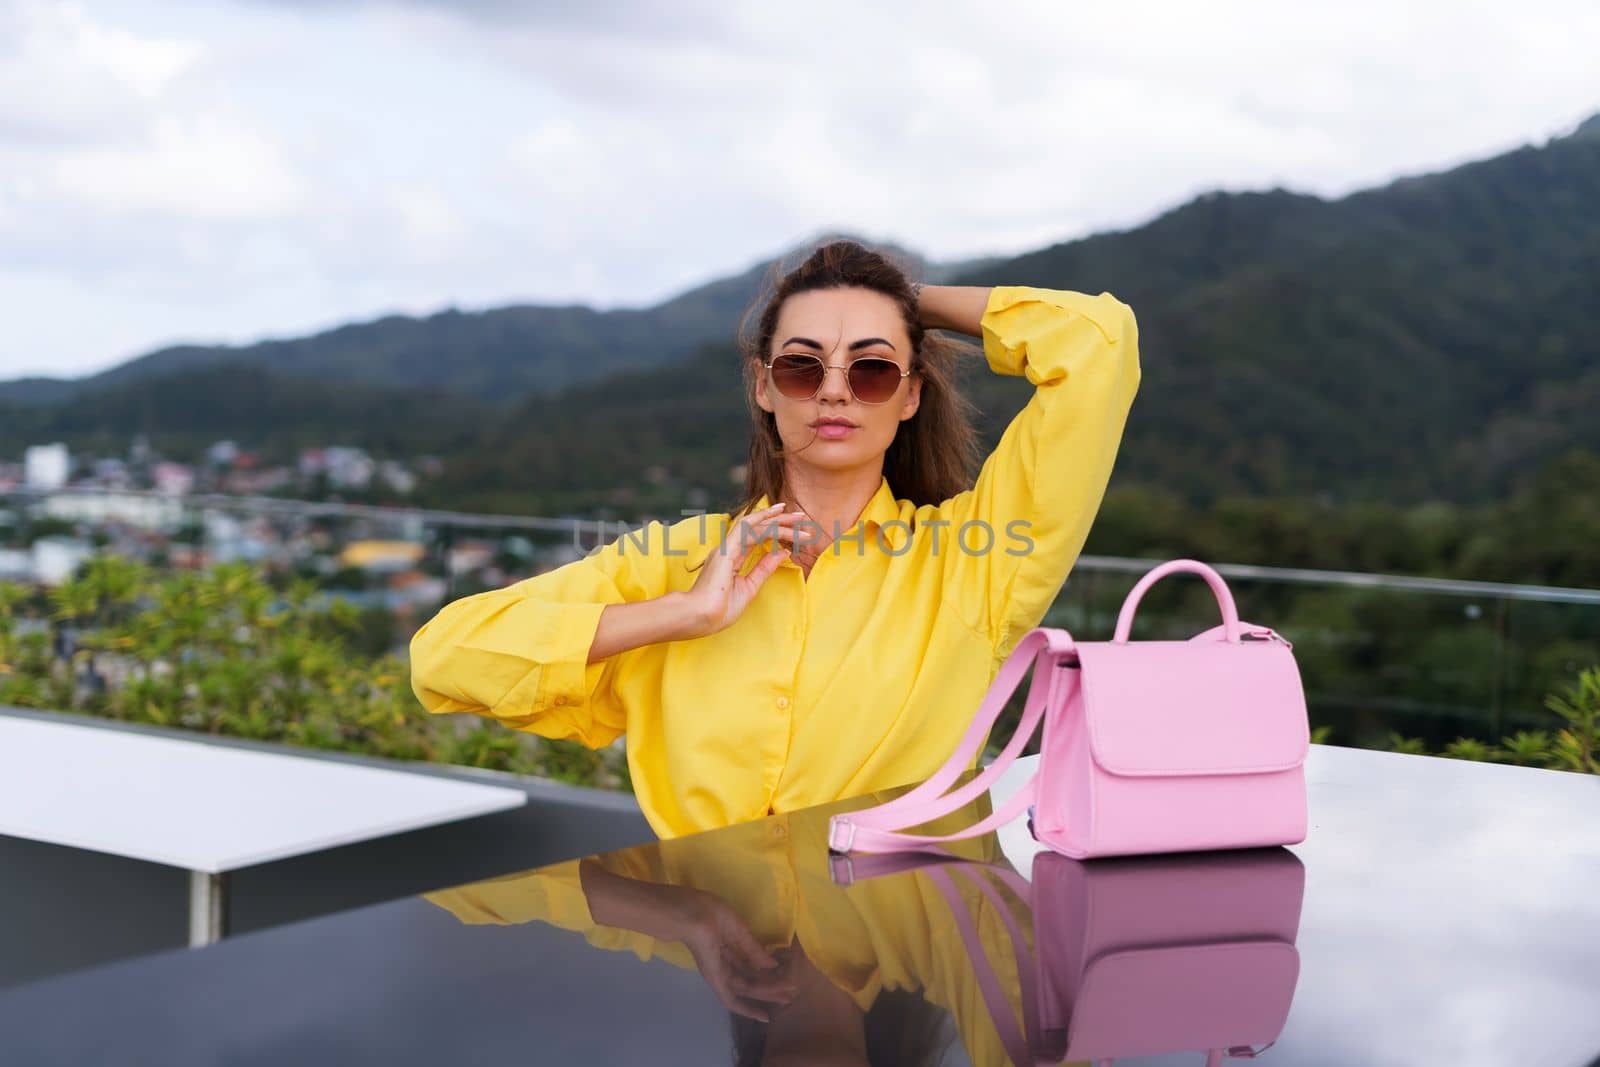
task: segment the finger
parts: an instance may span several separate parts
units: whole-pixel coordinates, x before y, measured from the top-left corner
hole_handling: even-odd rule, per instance
[[[733,574],[739,574],[750,557],[750,552],[755,549],[755,545],[766,544],[766,555],[742,577],[755,577],[759,573],[771,573],[771,568],[775,568],[793,553],[778,536],[766,536],[756,539],[743,547],[734,555]],[[762,565],[768,565],[767,571],[762,571]],[[767,560],[773,560],[769,566]]]
[[[754,972],[735,967],[730,970],[725,979],[729,988],[744,997],[767,1002],[787,1002],[797,995],[798,985],[794,978],[779,971],[766,971]]]
[[[729,1011],[763,1022],[770,1022],[770,1013],[765,1005],[760,1002],[739,995],[724,981],[710,983],[717,997]]]
[[[747,536],[757,536],[762,531],[770,527],[781,526],[790,526],[809,518],[804,512],[770,509],[742,520],[741,525],[749,529]]]
[[[762,538],[781,543],[792,543],[795,539],[797,531],[794,527],[786,526],[772,525],[764,528],[761,532]]]
[[[740,994],[767,1000],[786,1000],[792,998],[798,990],[796,979],[781,968],[758,970],[735,966],[729,973],[730,984],[736,985]]]
[[[730,977],[728,984],[730,991],[736,994],[742,999],[753,1004],[782,1005],[793,1001],[798,994],[798,985],[792,981],[776,982],[767,979],[747,978],[737,980]]]
[[[776,549],[792,536],[792,529],[777,523],[768,523],[754,529],[749,536],[747,550],[761,544],[767,545],[769,549]]]
[[[753,539],[741,537],[729,554],[730,564],[730,575],[735,578],[739,577],[748,560],[750,555],[756,544],[760,543],[759,539]]]
[[[802,518],[794,525],[771,525],[764,527],[761,533],[761,540],[772,544],[774,549],[780,546],[786,546],[791,554],[807,547],[819,545],[822,540],[819,528],[807,520],[801,525]]]
[[[747,523],[744,531],[738,534],[744,543],[758,542],[794,529],[798,524],[808,518],[802,513],[791,512],[775,515]]]
[[[751,571],[746,577],[750,583],[750,593],[759,590],[766,580],[791,554],[787,548],[779,547],[769,552]]]
[[[781,512],[783,505],[779,503],[741,517],[731,522],[725,531],[722,539],[725,544],[731,539],[736,539],[741,528],[752,526],[775,516]]]
[[[711,554],[706,569],[716,568],[723,578],[729,577],[728,572],[736,572],[743,561],[749,537],[741,531],[751,528],[751,519],[747,518],[728,523]]]
[[[728,942],[729,946],[748,963],[763,968],[776,967],[778,962],[766,949],[750,930],[741,923],[732,930]]]
[[[732,561],[732,568],[735,572],[742,566],[750,550],[760,537],[754,532],[767,520],[776,516],[783,505],[779,504],[730,525],[723,538],[718,550],[718,555],[731,557]]]

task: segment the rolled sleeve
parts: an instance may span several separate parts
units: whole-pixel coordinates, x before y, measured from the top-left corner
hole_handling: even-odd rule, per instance
[[[630,952],[642,961],[658,958],[685,969],[695,968],[693,956],[682,943],[664,941],[641,932],[599,924],[593,917],[582,877],[582,863],[595,862],[615,875],[641,882],[673,883],[659,871],[658,851],[653,845],[622,850],[583,860],[571,860],[529,872],[524,872],[423,894],[423,898],[468,925],[516,925],[537,922],[581,934],[589,944],[601,950]]]
[[[988,634],[998,657],[1004,658],[1023,634],[1041,622],[1080,553],[1106,489],[1130,408],[1141,380],[1137,324],[1131,308],[1105,291],[1097,295],[1024,286],[994,287],[980,323],[987,365],[997,374],[1026,377],[1036,391],[1006,429],[986,460],[974,487],[942,505],[955,531],[971,521],[988,524],[990,547],[982,553],[953,546],[947,571],[949,595],[973,626]]]
[[[504,723],[555,738],[578,740],[597,748],[621,735],[621,723],[608,739],[605,724],[594,722],[597,705],[602,702],[600,689],[609,664],[605,661],[586,662],[606,603],[555,604],[536,602],[528,620],[532,646],[544,650],[542,657],[487,712]]]
[[[423,894],[424,899],[448,911],[465,925],[511,925],[538,921],[573,930],[584,930],[594,924],[581,883],[580,860],[571,860],[528,873],[519,873]]]
[[[653,521],[639,534],[627,534],[589,555],[503,589],[487,591],[449,603],[417,631],[410,642],[411,686],[423,708],[434,715],[467,712],[489,716],[512,728],[600,748],[623,735],[627,716],[612,687],[623,653],[590,663],[588,658],[605,606],[653,598],[667,592],[668,578],[659,547],[666,544],[664,525]]]

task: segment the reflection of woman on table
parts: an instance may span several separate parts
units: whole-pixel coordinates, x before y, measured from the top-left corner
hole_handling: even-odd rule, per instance
[[[546,922],[582,933],[591,944],[698,970],[731,1014],[735,1064],[906,1064],[935,1062],[948,1043],[947,1010],[974,1065],[1008,1063],[945,899],[921,871],[881,876],[839,887],[830,878],[826,841],[827,815],[880,803],[901,789],[820,808],[554,866],[426,895],[466,923]],[[996,908],[966,879],[958,879],[965,905],[1014,1005],[1020,996],[1011,944]],[[1004,863],[997,840],[991,835],[951,845],[951,852],[965,859]],[[986,796],[930,826],[947,833],[989,814]],[[1032,928],[1023,906],[1007,891],[1024,930]]]

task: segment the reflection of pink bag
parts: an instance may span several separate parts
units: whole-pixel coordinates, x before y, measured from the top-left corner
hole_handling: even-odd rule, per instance
[[[1304,867],[1285,849],[1079,862],[1047,851],[1035,855],[1032,885],[1009,868],[926,856],[834,857],[834,879],[842,884],[899,870],[922,869],[949,902],[991,1016],[1011,1059],[1021,1065],[1205,1050],[1208,1066],[1217,1067],[1224,1056],[1253,1057],[1277,1039],[1287,1019],[1299,972],[1297,937],[1304,885]],[[1016,953],[1022,997],[1021,1028],[954,883],[957,872],[972,879],[1001,915]],[[1034,953],[1030,955],[1018,921],[993,879],[1005,882],[1032,910]]]
[[[1224,579],[1203,562],[1182,559],[1160,564],[1138,581],[1122,606],[1111,642],[1080,642],[1062,629],[1038,627],[1024,636],[1001,667],[960,746],[942,768],[914,789],[877,807],[831,817],[829,847],[839,852],[915,849],[990,832],[1032,807],[1036,839],[1059,853],[1077,858],[1292,844],[1304,840],[1307,820],[1303,763],[1309,747],[1308,719],[1300,676],[1288,642],[1268,628],[1241,621]],[[1223,624],[1185,641],[1129,641],[1134,612],[1147,588],[1165,575],[1184,570],[1202,575],[1219,601]],[[955,811],[989,789],[1019,754],[1042,721],[1043,735],[1038,773],[991,816],[965,831],[937,838],[896,832]],[[1001,711],[1031,665],[1033,674],[1021,722],[1000,756],[967,784],[945,793],[970,768]]]

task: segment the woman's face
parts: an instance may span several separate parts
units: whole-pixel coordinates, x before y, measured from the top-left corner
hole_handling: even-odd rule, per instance
[[[756,399],[763,410],[773,412],[783,446],[793,461],[835,471],[880,464],[902,421],[911,417],[918,408],[921,384],[919,375],[903,378],[887,402],[872,404],[854,398],[843,369],[855,360],[872,356],[894,360],[902,373],[912,368],[910,341],[899,305],[890,297],[874,290],[853,287],[802,292],[788,298],[781,308],[767,360],[790,354],[820,357],[829,367],[819,390],[810,400],[787,397],[774,386],[771,372],[763,368],[757,382]],[[819,419],[846,419],[854,427],[844,431],[820,431]]]

